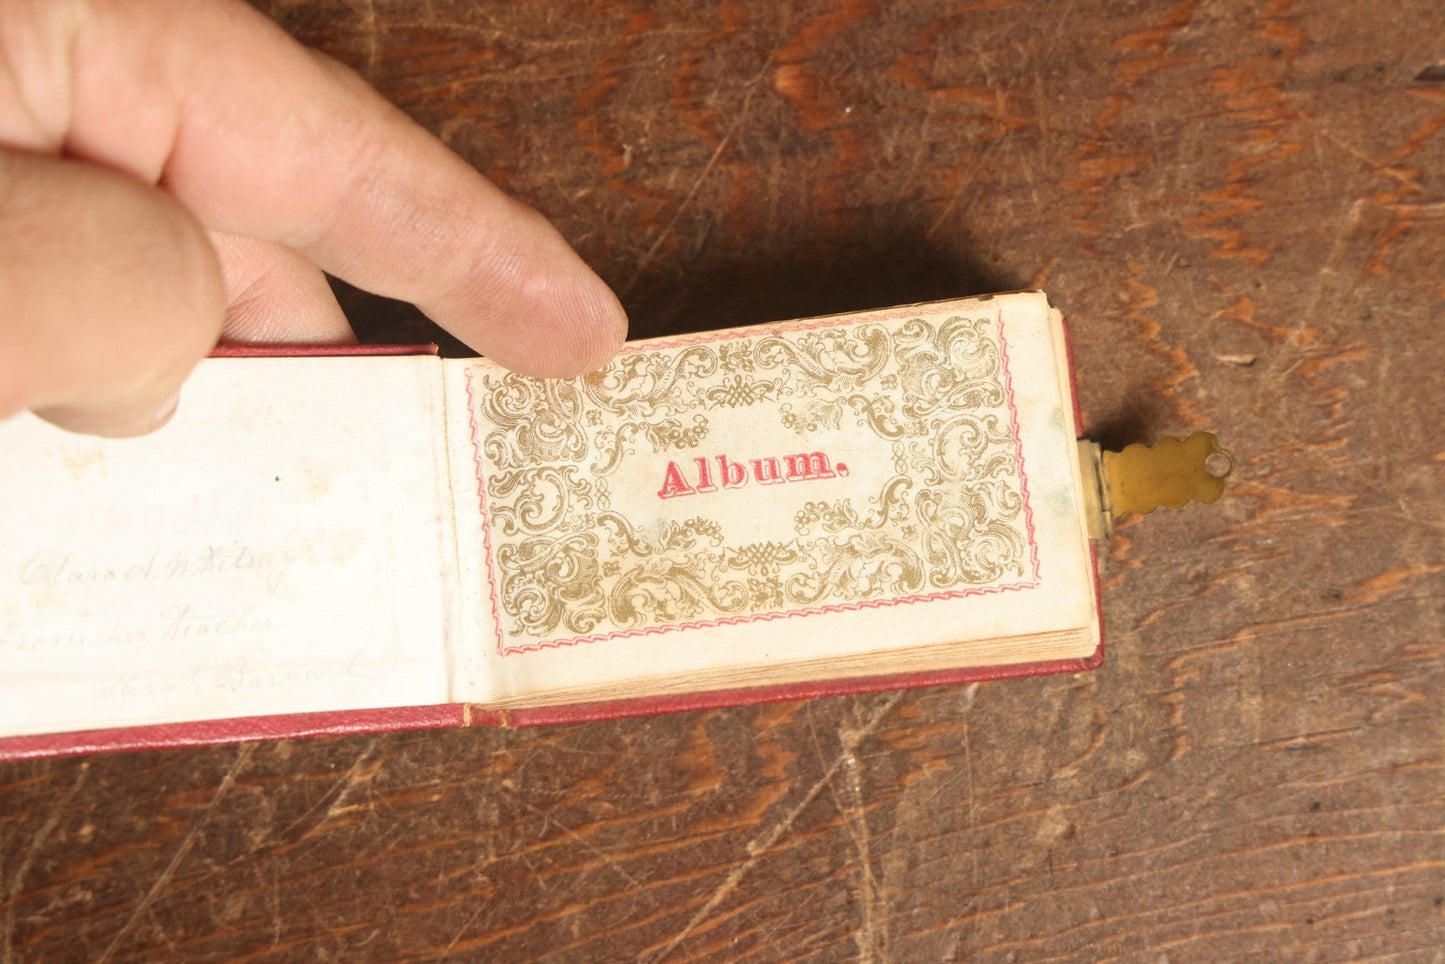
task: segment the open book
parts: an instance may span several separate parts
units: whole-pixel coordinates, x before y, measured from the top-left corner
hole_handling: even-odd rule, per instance
[[[1091,668],[1101,653],[1094,567],[1084,519],[1072,391],[1062,322],[1041,293],[1020,293],[637,342],[605,369],[576,380],[542,381],[512,374],[484,360],[391,355],[208,358],[188,382],[176,419],[148,438],[108,441],[68,434],[25,414],[0,425],[0,756],[411,726],[542,722],[819,693]]]

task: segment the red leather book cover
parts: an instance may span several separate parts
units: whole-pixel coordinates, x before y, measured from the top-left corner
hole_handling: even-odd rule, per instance
[[[260,741],[477,726],[528,727],[567,724],[825,697],[1089,671],[1103,663],[1103,644],[1088,658],[844,679],[586,703],[576,705],[499,710],[468,704],[452,704],[252,717],[0,738],[0,761],[138,750],[190,747]]]

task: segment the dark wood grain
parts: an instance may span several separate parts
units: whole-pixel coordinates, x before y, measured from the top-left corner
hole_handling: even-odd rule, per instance
[[[305,960],[1106,961],[1438,961],[1445,942],[1445,378],[1445,16],[1436,0],[1114,3],[649,3],[275,2],[262,6],[293,34],[345,61],[498,182],[542,209],[623,296],[639,336],[1039,284],[1071,317],[1085,419],[1096,436],[1120,442],[1209,428],[1236,451],[1240,474],[1227,502],[1128,522],[1102,554],[1109,659],[1093,674],[546,729],[405,734],[0,766],[0,961]],[[407,340],[428,331],[411,309],[342,290],[367,338]]]

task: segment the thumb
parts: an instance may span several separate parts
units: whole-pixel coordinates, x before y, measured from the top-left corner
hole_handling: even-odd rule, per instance
[[[0,149],[0,396],[0,419],[27,409],[67,429],[102,435],[139,435],[159,426],[171,415],[183,379],[216,342],[225,312],[224,288],[216,254],[199,222],[164,192],[109,170],[70,161]]]

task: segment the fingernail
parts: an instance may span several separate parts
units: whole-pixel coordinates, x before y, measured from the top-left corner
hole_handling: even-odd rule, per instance
[[[179,388],[157,408],[156,414],[150,423],[143,431],[147,432],[154,431],[166,425],[174,417],[179,405],[181,393]]]
[[[33,409],[34,414],[68,431],[104,437],[123,438],[141,436],[160,429],[172,419],[178,407],[180,394],[177,390],[147,416],[135,416],[113,407],[73,406],[57,406]]]

